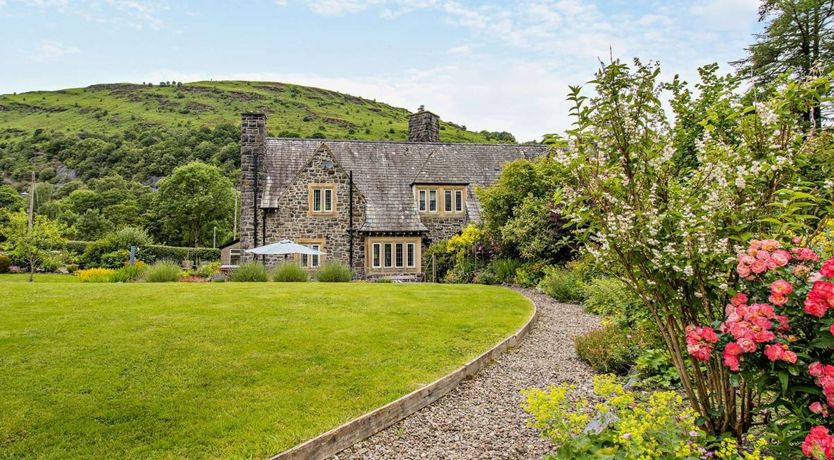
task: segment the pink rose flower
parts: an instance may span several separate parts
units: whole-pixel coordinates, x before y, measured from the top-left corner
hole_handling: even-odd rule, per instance
[[[834,278],[834,258],[830,258],[824,262],[822,266],[819,271],[821,275],[827,278]]]
[[[772,254],[771,259],[775,262],[778,267],[783,267],[789,263],[791,256],[789,252],[782,249],[776,251]]]
[[[770,284],[771,293],[786,296],[792,293],[793,287],[790,282],[783,279],[779,279],[774,281]]]
[[[759,274],[763,273],[767,270],[767,266],[766,262],[760,259],[758,259],[750,265],[750,270],[755,274]]]

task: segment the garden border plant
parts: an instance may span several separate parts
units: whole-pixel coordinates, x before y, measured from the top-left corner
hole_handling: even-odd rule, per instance
[[[563,167],[564,185],[556,194],[566,203],[561,210],[587,244],[587,251],[630,287],[655,323],[679,375],[687,400],[699,415],[705,430],[714,436],[730,432],[740,441],[753,422],[752,414],[758,403],[718,361],[701,362],[686,354],[685,328],[690,323],[709,324],[721,320],[738,275],[731,271],[728,258],[756,235],[814,232],[820,216],[831,212],[834,160],[831,133],[802,130],[801,119],[830,90],[834,74],[799,82],[785,82],[771,89],[769,98],[752,104],[741,99],[736,90],[738,83],[733,77],[716,77],[713,69],[702,69],[701,97],[710,97],[702,122],[669,124],[662,108],[661,95],[663,88],[672,91],[671,105],[679,117],[694,103],[690,91],[680,80],[664,86],[658,84],[659,67],[635,61],[633,68],[616,60],[603,66],[592,82],[596,95],[591,99],[583,95],[580,87],[572,87],[570,97],[575,124],[553,153],[553,159]]]

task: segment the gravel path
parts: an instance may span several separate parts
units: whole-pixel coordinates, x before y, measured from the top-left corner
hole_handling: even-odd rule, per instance
[[[520,390],[534,386],[542,388],[553,384],[571,383],[590,392],[592,372],[589,367],[577,357],[573,345],[573,338],[598,326],[598,318],[587,313],[579,306],[559,303],[544,295],[528,290],[520,291],[534,301],[539,311],[538,322],[518,347],[505,354],[470,380],[464,381],[447,396],[390,427],[338,454],[334,459],[419,459],[424,458],[441,459],[503,458],[507,459],[540,458],[548,451],[548,443],[540,438],[537,431],[526,426],[527,415],[519,408],[522,401]]]

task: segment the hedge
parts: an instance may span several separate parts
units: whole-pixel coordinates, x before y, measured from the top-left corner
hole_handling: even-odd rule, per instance
[[[179,262],[185,260],[198,261],[214,261],[220,259],[220,249],[211,248],[177,247],[161,245],[147,245],[137,249],[137,258],[148,263],[152,263],[158,260],[170,260]],[[97,245],[95,241],[69,241],[66,246],[68,250],[79,255],[83,255],[87,250],[88,247]],[[101,264],[102,260],[89,260],[85,261],[88,265]],[[92,259],[100,259],[103,254],[98,254]],[[117,248],[121,250],[129,251],[129,248]],[[113,252],[109,250],[114,248],[101,248]]]

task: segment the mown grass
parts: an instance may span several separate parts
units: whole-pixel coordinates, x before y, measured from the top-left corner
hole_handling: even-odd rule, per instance
[[[34,276],[34,283],[63,283],[67,282],[76,283],[80,281],[76,276],[59,274],[50,274],[36,273]],[[16,273],[14,274],[0,274],[0,283],[8,283],[29,282],[29,273]]]
[[[0,307],[0,458],[262,458],[278,452],[414,390],[465,363],[520,327],[531,314],[531,304],[516,292],[491,286],[291,283],[159,284],[32,284],[0,281],[4,299]]]
[[[268,129],[271,136],[293,133],[304,138],[319,133],[331,139],[407,140],[407,115],[416,108],[403,109],[379,102],[324,89],[272,82],[236,81],[201,81],[175,86],[147,86],[131,84],[99,85],[83,88],[0,95],[0,130],[18,130],[29,132],[39,129],[69,133],[85,131],[103,133],[137,130],[149,125],[168,127],[213,127],[224,123],[239,124],[241,112],[268,112]],[[488,142],[485,136],[448,122],[442,122],[441,139],[447,142]]]

